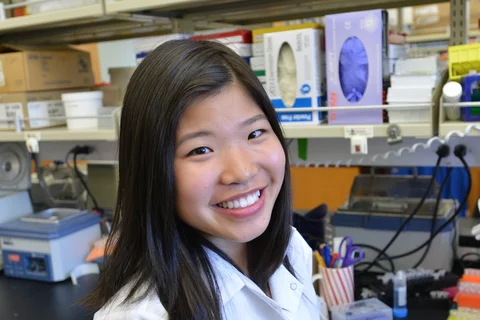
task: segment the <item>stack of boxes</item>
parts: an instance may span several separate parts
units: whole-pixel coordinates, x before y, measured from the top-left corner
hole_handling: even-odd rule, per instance
[[[405,59],[397,60],[395,67],[395,73],[391,77],[391,86],[388,90],[387,103],[393,107],[399,104],[408,104],[431,103],[433,91],[440,79],[438,72],[439,68],[439,59],[436,55],[431,57]],[[389,119],[390,123],[422,123],[431,121],[431,109],[403,109],[399,110],[389,109]]]
[[[160,36],[144,37],[136,39],[134,44],[135,48],[136,62],[138,66],[147,55],[160,45],[168,41],[173,40],[187,39],[191,36],[187,34],[172,34],[168,35]]]
[[[94,85],[94,80],[89,53],[68,48],[62,49],[50,49],[2,45],[0,51],[0,130],[15,130],[15,118],[18,116],[22,118],[44,118],[65,116],[65,110],[61,98],[62,93],[88,89]],[[65,125],[66,121],[57,119],[26,121],[23,126],[24,129],[37,129]]]
[[[233,31],[223,32],[203,35],[196,35],[189,38],[195,40],[207,40],[216,41],[221,43],[227,46],[244,59],[247,64],[250,63],[250,59],[252,56],[252,35],[251,31],[247,30],[237,30]]]

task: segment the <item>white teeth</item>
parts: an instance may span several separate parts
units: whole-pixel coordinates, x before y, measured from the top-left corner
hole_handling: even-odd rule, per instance
[[[243,208],[247,207],[248,203],[246,199],[245,198],[241,198],[240,201],[240,206]]]
[[[223,202],[219,203],[218,206],[222,208],[230,209],[237,208],[244,208],[248,206],[252,205],[259,200],[260,195],[260,191],[255,191],[255,192],[247,196],[233,201]]]

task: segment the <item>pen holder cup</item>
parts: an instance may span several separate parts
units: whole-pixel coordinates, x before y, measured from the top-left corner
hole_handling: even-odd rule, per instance
[[[353,265],[345,268],[326,268],[319,266],[319,271],[318,278],[320,281],[320,293],[327,303],[329,309],[334,306],[348,304],[354,302],[354,272]]]

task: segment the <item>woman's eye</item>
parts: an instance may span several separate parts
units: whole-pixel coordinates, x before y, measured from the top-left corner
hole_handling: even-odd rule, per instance
[[[262,129],[257,129],[259,130],[256,130],[249,134],[248,139],[251,140],[249,139],[254,139],[258,137],[263,134],[266,130]]]
[[[210,148],[206,147],[200,147],[191,151],[186,155],[188,156],[201,155],[206,154],[212,152],[213,152]]]

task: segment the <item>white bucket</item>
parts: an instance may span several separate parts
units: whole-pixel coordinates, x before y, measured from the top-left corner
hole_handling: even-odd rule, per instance
[[[62,94],[62,100],[64,104],[67,121],[67,125],[69,129],[97,129],[98,125],[97,110],[103,106],[103,92],[99,91],[71,93]],[[88,119],[74,119],[74,117],[93,117]]]

